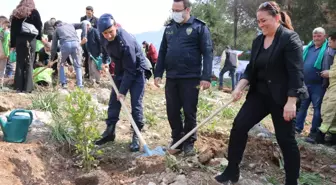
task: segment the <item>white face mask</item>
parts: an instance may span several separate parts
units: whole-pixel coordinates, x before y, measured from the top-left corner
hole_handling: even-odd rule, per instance
[[[184,19],[183,15],[184,11],[180,12],[174,12],[172,13],[172,17],[175,22],[180,23],[184,21]]]

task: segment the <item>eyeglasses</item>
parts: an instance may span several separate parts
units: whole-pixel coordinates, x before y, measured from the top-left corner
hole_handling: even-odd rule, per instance
[[[277,14],[278,14],[278,10],[269,2],[266,2],[262,3],[259,7],[259,9],[270,7],[271,7],[271,10],[275,12]]]
[[[174,9],[169,10],[170,13],[177,12],[181,12],[187,9],[185,8],[181,10],[172,10]]]

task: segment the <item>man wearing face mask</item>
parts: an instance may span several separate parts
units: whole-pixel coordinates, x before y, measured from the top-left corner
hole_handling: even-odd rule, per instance
[[[96,142],[98,146],[110,141],[114,141],[115,137],[115,131],[116,123],[118,122],[121,105],[119,101],[123,101],[128,91],[130,92],[132,112],[131,110],[132,116],[140,131],[144,127],[143,116],[143,106],[142,106],[145,84],[145,71],[150,73],[150,70],[146,64],[146,60],[141,48],[134,37],[122,28],[117,26],[116,22],[111,14],[103,14],[98,21],[98,29],[101,34],[101,43],[103,50],[103,61],[106,61],[106,57],[109,56],[115,65],[114,75],[113,79],[116,85],[119,90],[119,94],[112,90],[109,103],[108,112],[108,117],[106,121],[107,127],[100,140]],[[130,150],[133,152],[139,151],[140,147],[138,138],[135,132],[133,132],[132,141],[130,145]]]
[[[209,30],[205,23],[190,15],[191,8],[191,4],[189,0],[174,0],[172,8],[172,21],[166,25],[159,52],[159,55],[155,71],[155,85],[159,87],[164,72],[166,69],[166,84],[165,88],[167,113],[169,122],[172,130],[172,145],[180,139],[187,133],[196,127],[196,118],[199,89],[206,89],[210,87],[210,81],[212,69],[213,51],[211,38]],[[196,132],[177,148],[183,150],[185,155],[195,155],[194,144],[196,140]],[[181,120],[181,108],[183,108],[185,120]]]

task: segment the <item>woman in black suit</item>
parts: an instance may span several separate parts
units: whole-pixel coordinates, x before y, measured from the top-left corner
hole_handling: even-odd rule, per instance
[[[33,65],[35,58],[36,43],[36,39],[41,40],[42,32],[42,23],[39,12],[36,10],[35,5],[33,0],[21,0],[20,4],[13,10],[11,22],[11,39],[10,37],[11,45],[11,50],[16,50],[17,56],[17,61],[15,74],[14,81],[15,89],[19,92],[31,92],[33,89],[33,80],[32,75],[33,69]],[[23,22],[29,23],[33,25],[36,29],[38,31],[37,35],[24,33],[21,30]]]
[[[294,124],[297,108],[297,102],[300,96],[305,93],[303,78],[303,70],[302,43],[297,33],[293,31],[290,18],[286,13],[281,11],[278,4],[274,2],[266,2],[261,4],[257,12],[258,25],[264,34],[259,35],[253,42],[252,47],[251,60],[246,69],[242,78],[235,89],[232,94],[233,98],[237,101],[241,98],[244,89],[248,84],[250,87],[246,100],[235,119],[233,125],[230,136],[228,151],[228,166],[222,174],[215,177],[218,182],[222,183],[230,181],[237,182],[240,176],[239,165],[241,162],[247,141],[249,130],[269,114],[271,114],[275,130],[276,137],[283,154],[284,158],[286,177],[286,185],[296,185],[299,176],[300,164],[300,155],[295,137]]]

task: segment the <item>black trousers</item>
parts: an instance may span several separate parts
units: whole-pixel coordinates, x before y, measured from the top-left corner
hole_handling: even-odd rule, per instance
[[[167,79],[165,89],[166,102],[166,106],[168,118],[169,123],[172,130],[172,136],[173,142],[177,142],[180,139],[187,133],[196,127],[196,117],[198,100],[199,90],[198,85],[199,87],[200,79]],[[195,133],[186,140],[186,143],[191,143],[195,142],[197,138],[197,134]],[[185,120],[184,118],[184,125],[182,119],[181,108],[183,108]]]
[[[155,63],[151,61],[150,60],[152,67],[152,73],[154,78],[154,76],[155,72],[154,74],[155,68],[156,63]]]
[[[82,49],[83,47],[83,57],[85,58],[84,62],[85,74],[89,75],[89,64],[88,63],[89,55],[87,50],[86,47],[83,46]]]
[[[285,121],[283,117],[283,107],[275,103],[273,99],[269,96],[259,93],[255,92],[250,94],[240,110],[234,121],[230,136],[229,146],[228,151],[228,155],[229,165],[237,166],[240,164],[246,145],[248,137],[248,132],[253,126],[259,122],[269,114],[271,114],[275,130],[276,138],[279,145],[282,151],[284,159],[284,166],[287,180],[293,180],[299,178],[300,164],[300,155],[296,140],[295,139],[295,119],[289,122]]]
[[[33,89],[33,79],[32,75],[33,71],[33,65],[35,60],[36,40],[35,38],[27,36],[18,36],[16,39],[16,46],[17,60],[14,81],[15,90],[22,91],[31,92]]]

